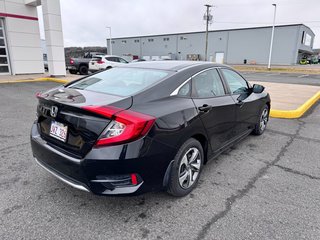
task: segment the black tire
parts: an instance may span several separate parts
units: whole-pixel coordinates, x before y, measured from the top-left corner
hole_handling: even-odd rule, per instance
[[[203,165],[204,155],[202,146],[199,141],[193,138],[190,138],[182,145],[175,156],[173,165],[171,170],[170,175],[168,182],[167,192],[172,195],[178,197],[182,197],[188,195],[196,186],[198,182]],[[192,166],[190,160],[193,154],[195,159]],[[186,174],[187,175],[186,179],[182,180]],[[198,171],[195,170],[198,169],[194,166],[199,166]],[[186,156],[187,157],[187,161],[183,158]],[[184,163],[188,162],[188,166]],[[190,157],[188,160],[188,155]]]
[[[88,73],[88,67],[84,65],[83,65],[79,67],[79,71],[80,75],[87,75]]]
[[[69,73],[72,74],[77,74],[77,70],[69,70]]]
[[[254,129],[252,133],[255,135],[261,135],[265,131],[269,118],[269,109],[268,105],[265,105],[261,110],[260,112],[259,119],[258,119]]]
[[[112,68],[112,66],[108,66],[108,68],[107,66],[105,70],[108,70]]]

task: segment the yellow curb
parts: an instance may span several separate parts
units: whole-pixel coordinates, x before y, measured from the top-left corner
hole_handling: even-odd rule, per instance
[[[0,84],[5,83],[16,83],[33,82],[39,82],[50,81],[60,83],[68,83],[69,81],[61,79],[51,78],[37,78],[39,79],[34,79],[18,80],[10,80],[0,81]]]
[[[70,81],[66,80],[54,78],[51,78],[50,77],[46,78],[39,78],[34,80],[43,81],[51,81],[59,83],[66,83]]]
[[[14,80],[8,81],[10,80],[0,81],[0,84],[9,83],[16,83],[31,82],[39,82],[39,80],[33,79],[28,79],[30,80],[26,79],[27,80]]]
[[[302,117],[304,113],[308,110],[319,100],[320,100],[320,91],[317,93],[308,100],[305,103],[295,110],[287,111],[289,110],[277,110],[271,109],[270,113],[270,117],[276,118],[280,118],[293,119]]]

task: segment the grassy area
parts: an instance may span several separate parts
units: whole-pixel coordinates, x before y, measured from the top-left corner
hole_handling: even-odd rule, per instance
[[[292,73],[311,74],[320,74],[320,65],[318,66],[319,65],[313,66],[315,65],[307,66],[294,66],[280,67],[276,66],[271,68],[271,70],[268,70],[266,66],[259,66],[251,65],[247,66],[243,65],[236,65],[232,67],[239,71],[243,71],[262,72],[266,72],[285,73]]]

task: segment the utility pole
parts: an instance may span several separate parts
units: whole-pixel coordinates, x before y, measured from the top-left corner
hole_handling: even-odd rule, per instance
[[[204,20],[206,21],[206,34],[205,51],[205,61],[209,60],[208,59],[208,31],[209,23],[211,23],[212,19],[212,15],[210,13],[210,7],[211,9],[212,5],[207,4],[203,6],[207,7],[206,8],[206,12],[204,16]]]
[[[274,14],[273,21],[272,32],[270,46],[269,58],[268,65],[268,70],[271,70],[271,61],[273,48],[274,36],[275,27],[276,13],[277,6],[276,4],[272,4],[274,7]]]
[[[109,49],[108,48],[108,52],[110,55],[112,55],[112,38],[111,27],[106,26],[108,27],[105,28],[109,29],[110,37],[110,43],[109,41],[110,45],[110,53],[109,53]]]

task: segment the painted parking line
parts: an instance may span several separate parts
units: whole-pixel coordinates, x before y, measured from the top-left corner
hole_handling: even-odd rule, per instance
[[[309,77],[309,74],[307,74],[298,76],[296,77],[299,78]]]
[[[265,76],[276,76],[281,74],[279,73],[274,73],[270,74],[266,74]]]
[[[246,72],[240,71],[243,75],[246,75],[255,74],[251,72]]]

